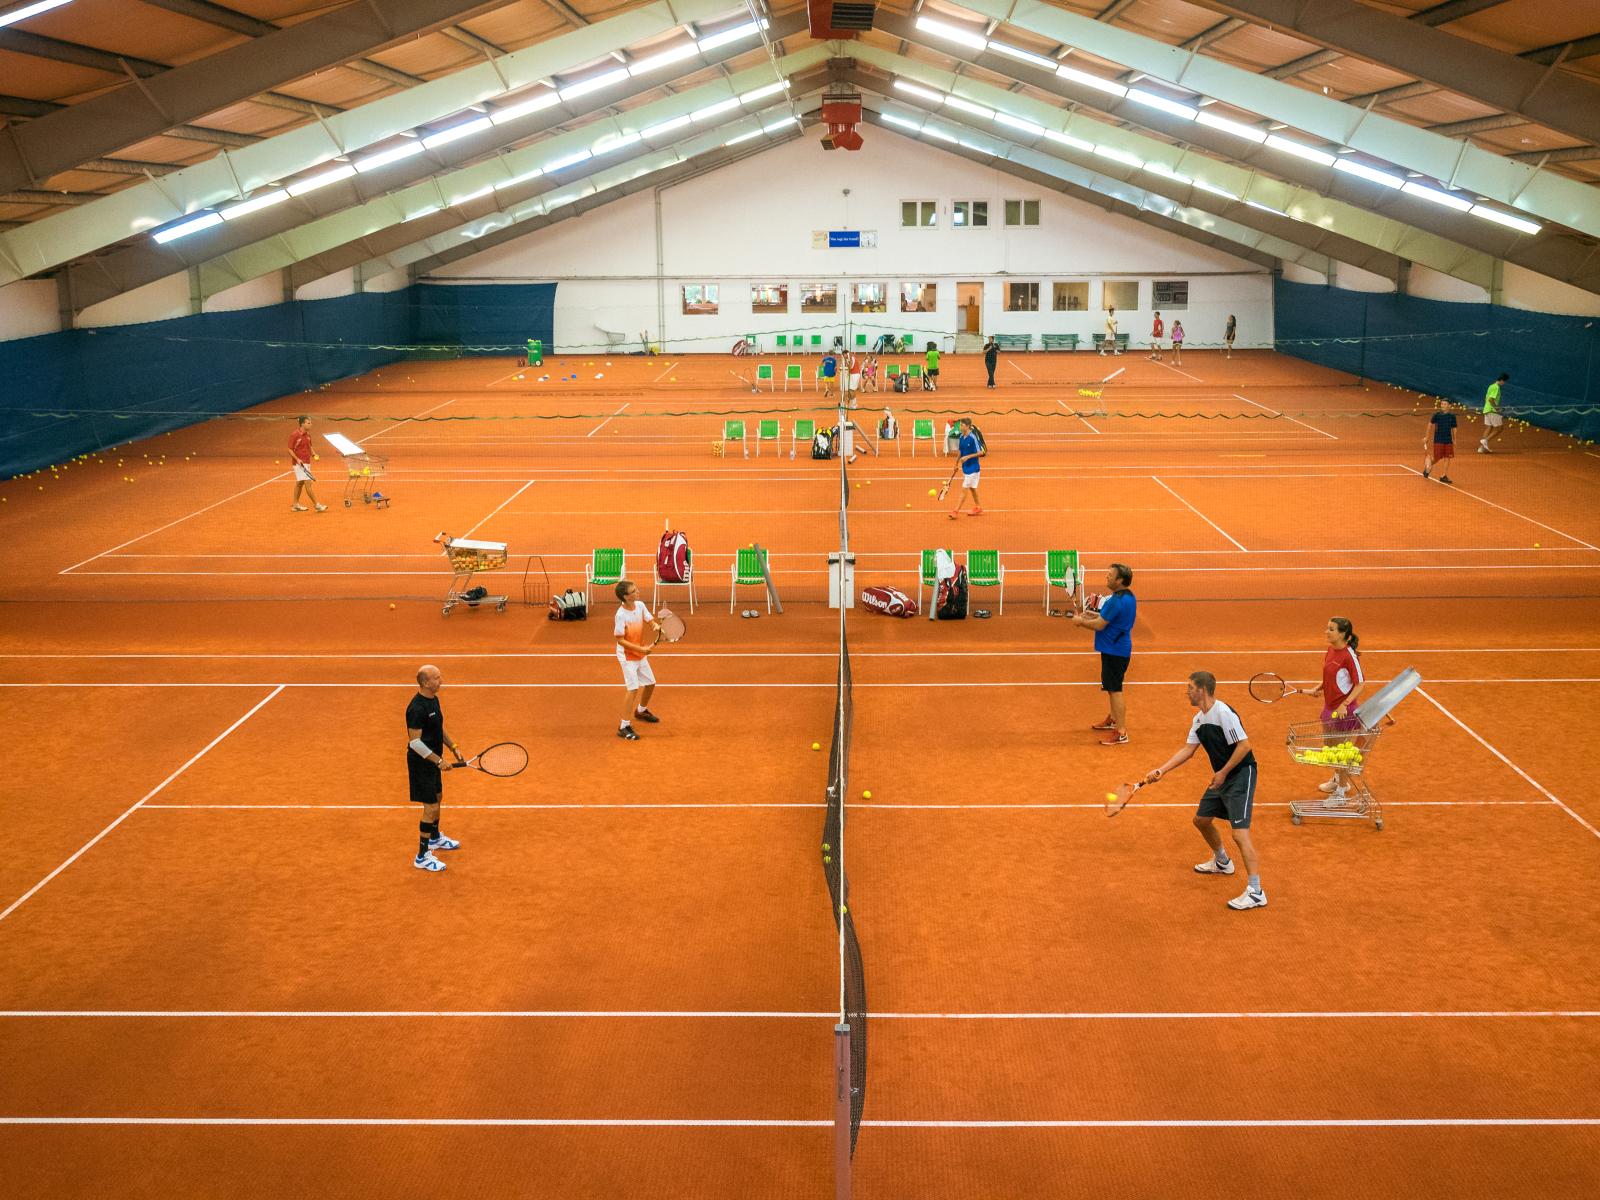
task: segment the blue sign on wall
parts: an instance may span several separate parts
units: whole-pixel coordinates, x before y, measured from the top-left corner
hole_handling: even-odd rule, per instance
[[[828,236],[828,244],[830,248],[861,248],[861,231],[829,231]]]

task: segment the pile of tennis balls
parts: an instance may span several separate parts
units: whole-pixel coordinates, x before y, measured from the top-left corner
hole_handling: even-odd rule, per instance
[[[1333,766],[1359,766],[1362,761],[1362,754],[1352,741],[1345,741],[1340,743],[1319,749],[1306,749],[1301,756],[1301,762]]]

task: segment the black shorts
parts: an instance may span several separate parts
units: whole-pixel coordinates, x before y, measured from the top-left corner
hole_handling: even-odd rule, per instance
[[[431,771],[423,772],[413,769],[409,770],[409,798],[412,802],[422,804],[432,804],[438,802],[442,795],[442,771],[434,767]]]
[[[929,368],[926,373],[930,376],[936,378],[939,376],[940,372],[939,368]]]
[[[1101,690],[1110,693],[1120,693],[1123,689],[1123,681],[1131,660],[1129,656],[1119,656],[1101,653]]]
[[[1257,764],[1252,760],[1239,765],[1227,778],[1220,789],[1208,789],[1202,796],[1197,809],[1197,816],[1209,818],[1225,817],[1234,829],[1248,829],[1251,824],[1257,779]]]

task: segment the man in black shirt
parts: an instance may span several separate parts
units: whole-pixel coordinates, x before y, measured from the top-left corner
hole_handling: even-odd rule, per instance
[[[444,748],[448,746],[459,762],[463,761],[457,746],[445,733],[438,695],[443,678],[437,666],[423,665],[416,674],[418,692],[407,705],[406,720],[408,743],[406,758],[411,801],[423,805],[419,847],[413,866],[431,872],[442,872],[447,864],[435,857],[433,851],[450,851],[459,848],[459,842],[441,834],[439,828]]]
[[[998,346],[992,334],[988,339],[983,350],[985,366],[987,374],[987,388],[995,388],[995,374],[998,357]]]
[[[1448,400],[1440,400],[1436,411],[1429,417],[1429,433],[1424,441],[1425,456],[1422,476],[1428,479],[1436,463],[1440,468],[1439,482],[1446,484],[1453,483],[1448,474],[1449,465],[1455,454],[1453,440],[1458,421]]]
[[[1190,759],[1198,748],[1204,749],[1213,773],[1193,821],[1213,852],[1212,858],[1194,866],[1197,873],[1212,875],[1232,875],[1236,870],[1213,823],[1215,817],[1226,817],[1247,871],[1248,885],[1242,894],[1226,903],[1236,911],[1266,906],[1267,900],[1260,883],[1258,858],[1249,833],[1258,768],[1246,733],[1234,709],[1215,698],[1216,678],[1207,671],[1191,672],[1186,690],[1190,704],[1199,710],[1192,721],[1186,744],[1162,766],[1148,773],[1145,781],[1153,783]]]

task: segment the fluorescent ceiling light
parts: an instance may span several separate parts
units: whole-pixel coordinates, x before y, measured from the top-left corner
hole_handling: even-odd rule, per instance
[[[639,142],[642,136],[639,132],[629,131],[625,133],[612,133],[599,138],[592,147],[593,154],[599,154],[606,153]]]
[[[988,43],[985,38],[966,29],[932,18],[919,16],[916,23],[917,28],[935,36],[980,50],[987,49]]]
[[[1194,120],[1197,116],[1197,110],[1193,107],[1178,102],[1152,92],[1134,88],[1127,91],[1125,98],[1188,120]]]
[[[1144,167],[1144,161],[1129,153],[1113,147],[1102,145],[1096,145],[1093,152],[1098,155],[1114,161],[1135,167]]]
[[[592,158],[591,150],[583,149],[572,154],[546,164],[542,168],[545,174],[549,174]]]
[[[946,96],[944,102],[947,106],[991,120],[995,115],[994,111],[956,96]]]
[[[423,142],[415,141],[408,141],[389,149],[372,154],[356,160],[353,164],[357,172],[367,172],[421,153],[424,148]]]
[[[498,110],[490,115],[490,119],[496,126],[520,118],[560,103],[560,95],[554,91],[546,91],[532,98]]]
[[[642,132],[643,138],[652,138],[686,126],[690,123],[691,117],[686,114],[646,128]]]
[[[535,168],[529,171],[519,174],[494,185],[496,189],[508,188],[538,177],[544,173],[541,168]]]
[[[1059,75],[1090,87],[1124,98],[1129,90],[1118,83],[1066,65],[1061,65],[1056,68]]]
[[[924,136],[932,137],[946,142],[954,144],[958,143],[959,139],[932,126],[924,126],[921,132]]]
[[[1200,112],[1196,118],[1199,123],[1259,144],[1267,141],[1267,134],[1251,126],[1206,112]]]
[[[468,194],[453,198],[450,202],[451,206],[467,203],[491,195],[495,189],[493,185],[488,185]]]
[[[1046,130],[1044,135],[1047,139],[1071,146],[1082,151],[1091,153],[1096,149],[1095,144],[1084,139],[1068,134],[1053,130]]]
[[[751,103],[775,94],[790,87],[788,79],[741,94],[739,98],[742,103]]]
[[[435,205],[430,205],[423,208],[414,213],[404,217],[402,223],[406,223],[432,215],[440,211],[439,206]]]
[[[1193,182],[1193,186],[1203,191],[1235,201],[1239,199],[1237,195],[1228,190],[1208,183],[1197,178]]]
[[[919,122],[890,113],[881,113],[879,118],[888,123],[918,132],[921,127]]]
[[[12,25],[63,6],[72,0],[37,0],[37,2],[0,15],[0,27]]]
[[[1472,203],[1462,198],[1431,187],[1408,181],[1402,187],[1403,192],[1461,212],[1467,212],[1473,207]]]
[[[765,125],[761,128],[763,132],[770,132],[798,123],[798,118],[791,115]]]
[[[1191,179],[1160,162],[1148,161],[1144,165],[1144,169],[1150,172],[1181,183],[1193,183]]]
[[[356,172],[355,167],[348,165],[342,165],[337,167],[288,185],[286,189],[290,196],[299,196],[354,176]]]
[[[1352,159],[1340,158],[1334,164],[1335,168],[1363,179],[1395,189],[1401,189],[1405,182],[1403,178],[1378,170]]]
[[[1002,124],[1028,133],[1033,136],[1043,136],[1046,132],[1044,127],[1004,112],[997,112],[993,115],[995,121]]]
[[[613,85],[629,78],[629,71],[625,68],[618,68],[578,82],[559,90],[560,99],[564,101]]]
[[[281,188],[272,191],[220,210],[220,215],[227,220],[237,219],[279,203],[289,198],[289,193]]]
[[[991,41],[987,44],[989,49],[1052,72],[1056,70],[1058,65],[1055,60],[1032,52],[997,41]]]
[[[758,31],[757,23],[752,21],[740,25],[702,39],[698,43],[698,50],[707,51],[755,35]],[[761,27],[765,27],[768,22],[762,21]]]
[[[1534,222],[1506,213],[1479,205],[1474,205],[1470,210],[1472,215],[1494,222],[1530,235],[1536,234],[1542,231],[1542,227]]]
[[[896,79],[893,85],[896,89],[929,101],[935,103],[941,103],[944,98],[943,94],[906,81],[902,79]]]
[[[762,134],[763,130],[758,129],[732,138],[725,142],[723,146],[731,146],[757,138]]]
[[[1273,134],[1266,137],[1265,141],[1267,145],[1324,166],[1334,166],[1338,160],[1334,156],[1323,151],[1290,139]]]
[[[737,96],[705,107],[694,111],[690,114],[692,121],[702,121],[739,107],[740,101]]]
[[[161,245],[224,223],[223,218],[215,212],[207,212],[184,221],[154,234],[153,239]]]
[[[1247,199],[1245,202],[1248,206],[1276,215],[1288,217],[1287,213],[1257,201]]]
[[[433,149],[471,135],[492,128],[493,122],[489,117],[481,117],[425,136],[422,140],[422,146],[428,149]]]
[[[637,61],[628,68],[630,75],[637,76],[700,53],[700,48],[695,42],[691,41]]]

